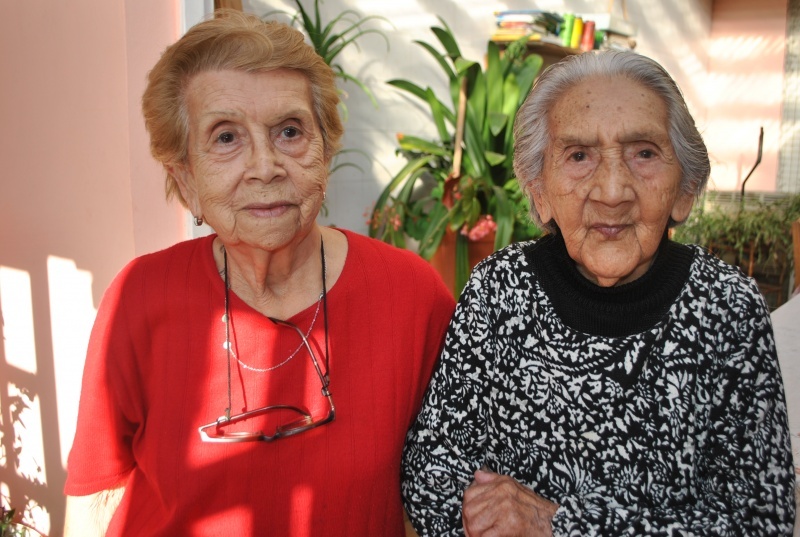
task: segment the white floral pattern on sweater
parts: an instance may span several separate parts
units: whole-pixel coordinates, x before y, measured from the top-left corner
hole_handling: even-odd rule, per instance
[[[403,464],[403,496],[413,525],[423,535],[462,535],[461,501],[475,470],[485,464],[495,472],[507,474],[560,506],[553,522],[554,536],[614,535],[791,535],[794,516],[793,475],[784,395],[768,311],[754,282],[701,248],[692,246],[691,274],[665,316],[647,330],[619,337],[596,336],[575,330],[562,322],[527,256],[537,242],[513,245],[486,259],[472,273],[450,325],[445,347],[418,419],[408,435]]]

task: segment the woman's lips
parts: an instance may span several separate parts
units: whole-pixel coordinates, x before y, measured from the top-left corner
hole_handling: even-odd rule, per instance
[[[628,225],[618,224],[607,224],[603,223],[601,224],[596,224],[592,226],[592,229],[603,235],[605,237],[611,239],[616,238],[622,234],[628,227]]]
[[[250,204],[244,207],[244,210],[254,216],[261,217],[274,217],[279,216],[288,211],[291,206],[290,202],[277,202],[273,203],[265,204],[260,203],[256,204]]]

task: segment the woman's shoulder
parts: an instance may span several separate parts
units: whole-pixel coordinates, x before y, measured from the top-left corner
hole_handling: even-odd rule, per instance
[[[739,267],[732,265],[721,259],[705,248],[697,245],[685,245],[693,252],[694,256],[689,279],[689,286],[697,289],[710,300],[719,304],[725,304],[727,308],[753,311],[753,308],[766,310],[764,298],[754,279],[745,275]]]
[[[411,250],[400,248],[356,232],[344,229],[339,229],[348,239],[348,258],[351,253],[365,261],[371,263],[390,264],[398,270],[407,269],[422,270],[426,272],[434,270],[428,262]]]
[[[183,278],[192,273],[205,273],[208,264],[214,262],[210,252],[215,235],[210,235],[203,237],[182,241],[158,251],[140,255],[128,262],[119,272],[115,278],[115,281],[135,279],[140,280],[152,277],[171,277]]]
[[[349,230],[339,229],[346,236],[348,243],[348,250],[343,273],[345,280],[358,287],[367,286],[373,287],[378,286],[382,292],[388,292],[390,288],[399,291],[404,290],[410,292],[415,291],[420,294],[434,291],[438,295],[450,296],[440,276],[430,263],[416,253]]]
[[[474,268],[473,273],[478,273],[486,275],[491,274],[496,274],[512,270],[516,272],[528,272],[530,270],[530,255],[535,255],[536,250],[541,246],[543,239],[535,239],[531,240],[515,242],[503,248],[494,252],[479,262]]]

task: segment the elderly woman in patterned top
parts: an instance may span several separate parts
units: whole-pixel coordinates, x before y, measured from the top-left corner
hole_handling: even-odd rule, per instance
[[[631,52],[584,53],[552,66],[543,74],[516,116],[515,171],[531,202],[533,219],[550,232],[541,240],[508,246],[476,267],[462,295],[420,415],[407,438],[403,466],[403,491],[406,508],[417,531],[425,535],[749,535],[789,535],[794,521],[793,474],[785,401],[768,310],[754,282],[702,249],[669,241],[669,229],[687,218],[711,171],[706,148],[675,82],[656,62]]]

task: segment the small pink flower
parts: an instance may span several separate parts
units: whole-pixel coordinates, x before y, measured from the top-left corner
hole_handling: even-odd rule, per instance
[[[497,226],[491,215],[482,215],[478,220],[474,226],[470,229],[465,225],[461,230],[461,234],[467,236],[470,241],[478,241],[482,239],[492,232],[496,230]]]

